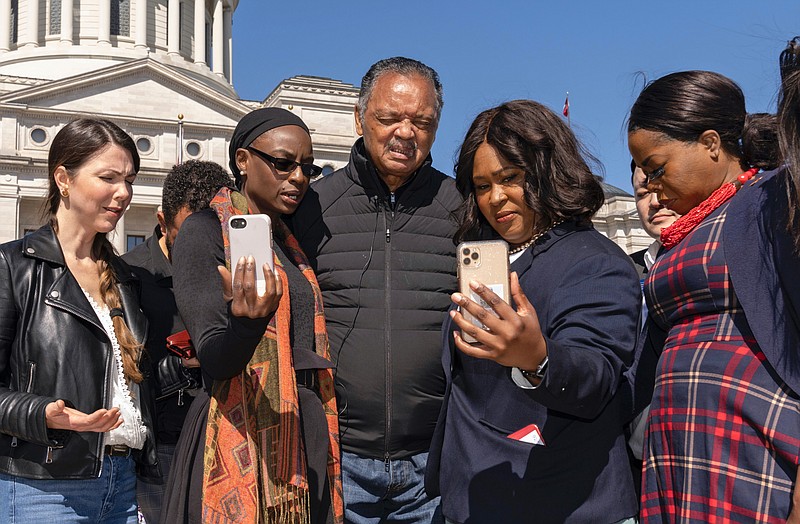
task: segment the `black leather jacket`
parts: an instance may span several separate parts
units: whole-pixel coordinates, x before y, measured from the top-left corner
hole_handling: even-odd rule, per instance
[[[84,413],[112,407],[110,389],[113,352],[111,342],[77,282],[66,266],[61,248],[52,227],[45,226],[23,238],[0,245],[0,471],[7,474],[39,479],[77,479],[96,478],[100,473],[103,443],[103,433],[51,430],[46,427],[45,406],[58,398]],[[148,322],[139,309],[139,284],[128,266],[117,258],[112,264],[118,279],[125,321],[139,341],[145,340]],[[143,449],[135,452],[138,473],[145,478],[159,478],[160,474],[154,442],[151,414],[152,397],[146,380],[140,386],[142,415],[149,432]]]

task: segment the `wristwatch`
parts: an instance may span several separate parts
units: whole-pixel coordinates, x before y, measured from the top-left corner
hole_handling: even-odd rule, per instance
[[[514,366],[511,370],[511,378],[518,387],[525,389],[537,389],[543,380],[547,370],[549,361],[549,357],[547,355],[537,367],[535,371],[523,370]],[[535,385],[532,384],[529,379],[537,380],[539,383]]]

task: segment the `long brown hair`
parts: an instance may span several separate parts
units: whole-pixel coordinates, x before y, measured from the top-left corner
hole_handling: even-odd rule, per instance
[[[70,177],[86,162],[110,145],[118,145],[130,153],[134,165],[134,169],[137,173],[141,164],[135,144],[130,136],[112,122],[104,119],[82,118],[71,122],[62,128],[54,138],[48,156],[48,167],[49,187],[45,207],[48,218],[55,231],[59,231],[56,217],[62,198],[59,188],[55,180],[55,172],[58,167],[64,167]],[[111,263],[117,255],[105,234],[99,232],[95,237],[92,247],[92,255],[97,261],[102,299],[109,308],[122,308],[117,277]],[[139,383],[144,379],[138,367],[138,362],[143,346],[134,336],[121,316],[113,316],[112,320],[116,337],[121,349],[124,373],[127,380]]]

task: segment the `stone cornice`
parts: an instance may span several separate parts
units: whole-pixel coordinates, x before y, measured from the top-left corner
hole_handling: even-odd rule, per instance
[[[217,92],[210,92],[209,88],[200,82],[182,73],[179,69],[168,66],[149,58],[143,58],[58,80],[56,80],[5,94],[0,96],[0,103],[15,103],[26,104],[52,95],[78,91],[86,87],[108,84],[118,81],[121,77],[146,71],[158,78],[160,82],[182,93],[193,93],[195,97],[202,99],[204,105],[230,115],[236,121],[251,109],[236,99]]]
[[[0,75],[0,84],[9,84],[26,85],[33,86],[40,85],[45,83],[50,82],[50,80],[17,76],[7,75]]]
[[[282,90],[286,90],[319,94],[323,94],[353,97],[357,97],[360,89],[352,84],[348,84],[338,80],[330,78],[300,75],[283,80],[264,100],[264,105],[269,106],[278,97]]]
[[[15,112],[18,121],[30,120],[33,116],[40,120],[54,120],[66,123],[80,116],[91,116],[108,118],[125,128],[129,124],[141,127],[156,129],[173,128],[177,130],[178,121],[170,119],[157,119],[127,114],[113,114],[106,112],[82,112],[78,113],[74,111],[37,106],[31,106],[15,103],[0,103],[0,111],[6,119],[10,113]],[[235,125],[229,126],[196,122],[184,120],[184,134],[189,133],[219,134],[227,138],[232,132]]]

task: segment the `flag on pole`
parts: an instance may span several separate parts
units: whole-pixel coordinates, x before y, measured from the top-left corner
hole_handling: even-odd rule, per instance
[[[568,91],[566,97],[563,107],[562,112],[564,117],[569,117],[569,96]]]

